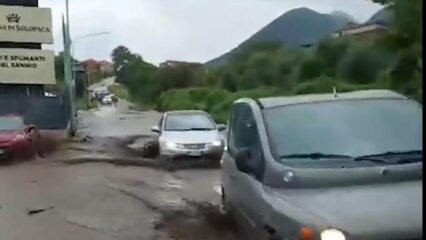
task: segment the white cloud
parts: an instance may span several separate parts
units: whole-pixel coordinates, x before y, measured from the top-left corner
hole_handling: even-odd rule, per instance
[[[82,39],[76,43],[76,56],[80,59],[92,58],[103,59],[108,58],[113,48],[120,44],[127,46],[133,51],[139,53],[148,61],[158,63],[169,59],[204,62],[220,55],[236,46],[264,26],[285,12],[294,8],[305,6],[324,13],[339,10],[345,11],[360,21],[364,21],[381,7],[365,0],[223,0],[98,0],[70,0],[71,35],[74,37],[92,33],[107,31],[111,34],[90,38]],[[57,0],[40,0],[40,6],[53,8],[55,39],[55,48],[58,52],[62,48],[61,15],[65,9],[64,3]]]

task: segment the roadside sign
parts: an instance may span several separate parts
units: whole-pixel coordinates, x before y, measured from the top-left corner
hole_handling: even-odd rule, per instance
[[[54,52],[47,50],[19,49],[0,49],[0,83],[9,84],[37,84],[48,85],[56,83],[54,69]]]
[[[52,14],[50,8],[25,7],[21,6],[8,6],[0,5],[0,42],[11,42],[34,43],[44,43],[49,44],[53,43],[52,24]]]
[[[0,0],[0,5],[13,5],[26,6],[30,6],[37,7],[38,5],[38,0]]]

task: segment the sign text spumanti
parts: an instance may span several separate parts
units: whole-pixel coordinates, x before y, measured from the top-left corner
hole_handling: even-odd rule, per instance
[[[54,61],[54,52],[46,50],[16,49],[0,49],[0,83],[11,84],[41,84],[46,85],[55,84]]]
[[[6,6],[0,5],[0,42],[24,42],[52,44],[53,43],[52,24],[52,14],[51,9],[47,8],[28,7],[16,6]]]

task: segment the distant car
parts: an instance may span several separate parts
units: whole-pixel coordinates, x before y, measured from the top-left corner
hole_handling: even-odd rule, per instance
[[[40,145],[41,136],[38,130],[33,126],[29,125],[25,125],[23,119],[19,116],[14,116],[0,116],[0,159],[22,158],[26,158],[34,156],[36,154],[42,156]]]
[[[108,105],[112,105],[114,103],[113,100],[113,99],[111,95],[106,95],[108,96],[104,96],[102,99],[102,104]]]
[[[415,101],[391,91],[372,90],[338,94],[309,95],[255,99],[241,99],[235,102],[230,119],[228,138],[228,147],[223,157],[222,174],[222,209],[236,217],[248,236],[258,239],[366,240],[387,240],[422,239],[422,132],[422,106]]]
[[[46,97],[56,97],[56,95],[52,93],[48,92],[45,92],[44,95]]]
[[[191,158],[206,159],[213,162],[220,163],[221,158],[223,153],[224,145],[220,132],[225,129],[225,125],[217,125],[207,113],[202,111],[173,111],[164,113],[158,126],[154,126],[151,130],[154,132],[159,134],[158,139],[160,158],[164,160]]]

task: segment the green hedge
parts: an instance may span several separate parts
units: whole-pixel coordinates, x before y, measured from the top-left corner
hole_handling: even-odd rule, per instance
[[[243,98],[258,98],[289,95],[279,88],[263,87],[261,88],[235,92],[230,92],[220,88],[212,88],[214,89],[203,88],[173,89],[162,93],[157,104],[157,111],[184,110],[191,110],[189,109],[203,110],[211,114],[217,123],[227,123],[232,105],[237,100]],[[335,86],[338,92],[345,92],[372,89],[388,89],[388,83],[387,74],[383,73],[378,81],[370,84],[355,84],[325,76],[321,76],[309,82],[304,82],[297,85],[289,94],[291,95],[320,93],[332,93]]]
[[[194,88],[190,88],[188,89],[175,89],[167,91],[161,94],[157,106],[157,110],[161,111],[180,110],[186,110],[190,109],[203,110],[210,113],[215,120],[220,123],[226,123],[233,103],[238,99],[243,98],[257,98],[273,96],[278,96],[282,92],[278,89],[272,88],[262,88],[254,90],[243,91],[232,93],[226,90],[222,89]]]

